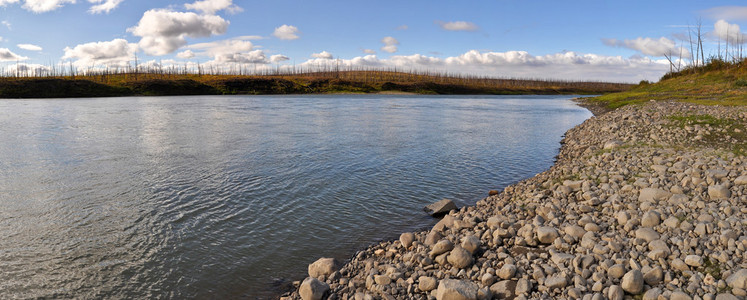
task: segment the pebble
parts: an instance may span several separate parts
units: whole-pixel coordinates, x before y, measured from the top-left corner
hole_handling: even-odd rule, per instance
[[[281,299],[308,299],[311,280],[331,299],[487,299],[495,298],[534,299],[578,298],[583,299],[668,299],[733,300],[747,295],[747,158],[732,153],[734,144],[747,144],[743,135],[727,136],[737,131],[716,125],[688,124],[690,132],[673,120],[671,116],[709,115],[718,118],[734,120],[726,123],[747,127],[747,107],[704,106],[669,102],[655,102],[640,106],[627,106],[592,118],[567,132],[555,166],[531,178],[509,186],[470,206],[449,211],[430,231],[402,233],[397,241],[383,241],[359,252],[344,265],[313,268],[305,282],[295,282],[296,290],[283,295]],[[616,147],[603,150],[608,141],[619,141]]]

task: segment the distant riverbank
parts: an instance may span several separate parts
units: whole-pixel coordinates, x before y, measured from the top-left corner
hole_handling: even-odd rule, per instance
[[[389,72],[360,71],[316,74],[247,76],[221,75],[169,74],[128,74],[52,77],[0,78],[0,98],[62,98],[85,97],[148,96],[206,95],[262,95],[285,94],[328,94],[345,93],[368,94],[384,93],[388,94],[465,95],[548,95],[577,94],[581,95],[602,94],[627,90],[633,85],[615,83],[504,79],[445,77]]]

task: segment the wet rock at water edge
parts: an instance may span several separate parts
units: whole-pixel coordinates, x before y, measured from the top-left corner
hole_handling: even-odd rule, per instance
[[[308,266],[308,273],[310,277],[317,278],[321,276],[328,276],[330,275],[339,269],[339,263],[333,258],[321,258],[316,261]]]
[[[458,208],[453,201],[449,199],[443,199],[439,201],[429,205],[424,208],[426,212],[435,217],[438,217],[447,213],[452,210],[456,210]]]
[[[324,295],[329,291],[329,286],[325,283],[318,280],[319,279],[308,277],[310,278],[306,278],[300,286],[299,291],[300,297],[304,300],[319,300],[323,299]]]

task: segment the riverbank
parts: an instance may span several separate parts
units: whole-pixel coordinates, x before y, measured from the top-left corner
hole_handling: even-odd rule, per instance
[[[364,94],[391,93],[438,95],[548,95],[570,94],[593,95],[624,91],[634,86],[629,84],[596,82],[577,82],[509,79],[495,79],[476,77],[455,77],[415,74],[399,72],[367,71],[349,71],[347,72],[327,72],[285,75],[207,75],[189,74],[129,73],[80,76],[52,77],[25,77],[0,78],[0,98],[61,98],[84,97],[147,96],[207,95],[269,95],[292,94],[337,94],[341,93]]]
[[[566,133],[556,164],[548,170],[504,189],[501,193],[450,213],[429,231],[403,233],[399,240],[382,242],[359,252],[343,265],[330,259],[321,259],[309,266],[309,275],[295,292],[285,295],[286,299],[311,299],[325,297],[332,299],[537,299],[622,299],[629,296],[639,299],[742,299],[747,296],[747,158],[747,109],[741,107],[707,106],[662,101],[624,107],[593,117]]]

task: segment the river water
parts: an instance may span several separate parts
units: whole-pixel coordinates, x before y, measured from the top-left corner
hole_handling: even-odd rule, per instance
[[[488,189],[499,189],[551,167],[563,133],[591,116],[590,112],[571,103],[570,96],[464,96],[316,95],[312,96],[219,96],[98,98],[92,99],[0,100],[0,298],[263,298],[272,297],[294,280],[302,280],[308,264],[320,257],[348,258],[359,249],[383,239],[397,238],[400,232],[421,229],[436,223],[421,210],[424,205],[448,197],[460,206],[472,204],[486,196]]]

